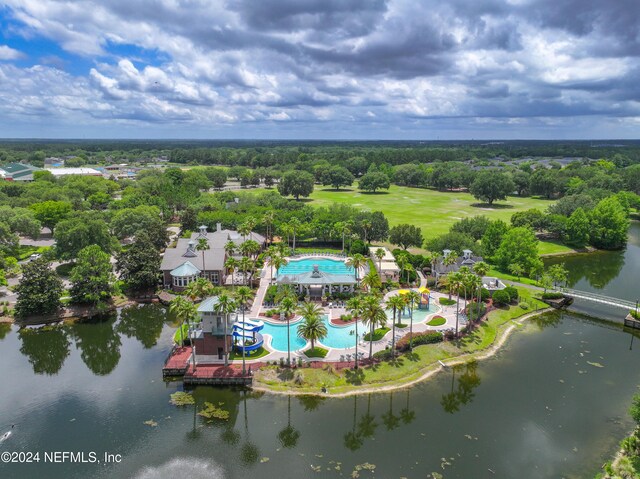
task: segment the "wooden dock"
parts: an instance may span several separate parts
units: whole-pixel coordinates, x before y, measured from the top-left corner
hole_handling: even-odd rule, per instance
[[[190,364],[182,379],[185,385],[229,385],[252,386],[253,376],[250,369],[243,375],[241,367],[235,366],[213,365],[199,364],[195,368]],[[259,365],[251,365],[255,368]]]

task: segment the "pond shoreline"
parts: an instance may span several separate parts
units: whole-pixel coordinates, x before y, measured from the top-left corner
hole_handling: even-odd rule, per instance
[[[527,313],[508,322],[508,326],[504,329],[499,331],[495,339],[490,346],[482,350],[471,353],[465,353],[455,357],[427,365],[421,370],[422,374],[416,378],[393,384],[369,387],[352,386],[351,390],[333,393],[329,390],[325,393],[321,392],[288,390],[275,389],[263,383],[250,388],[255,391],[280,395],[303,396],[317,396],[329,398],[341,398],[374,393],[388,393],[407,388],[427,380],[446,367],[450,367],[465,363],[471,360],[483,360],[494,356],[502,347],[513,331],[518,328],[526,321],[532,318],[556,310],[552,308],[546,308],[533,312]]]

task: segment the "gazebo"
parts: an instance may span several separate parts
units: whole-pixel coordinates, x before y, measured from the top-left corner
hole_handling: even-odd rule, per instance
[[[336,274],[320,271],[318,265],[313,265],[313,270],[309,272],[299,274],[278,276],[278,285],[284,285],[286,284],[295,286],[298,293],[304,293],[312,297],[328,296],[335,293],[352,293],[357,283],[354,275],[344,274]]]

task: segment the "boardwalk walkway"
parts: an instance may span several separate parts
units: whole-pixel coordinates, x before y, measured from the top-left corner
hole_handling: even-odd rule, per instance
[[[596,293],[588,292],[566,288],[561,288],[556,290],[557,291],[574,298],[598,303],[629,310],[634,309],[636,305],[634,302],[622,299],[601,295]]]

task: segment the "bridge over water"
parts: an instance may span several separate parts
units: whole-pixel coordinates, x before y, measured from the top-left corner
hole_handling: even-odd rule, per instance
[[[573,298],[585,300],[629,310],[635,309],[636,303],[631,301],[603,295],[595,293],[576,290],[568,288],[561,288],[555,290]]]

